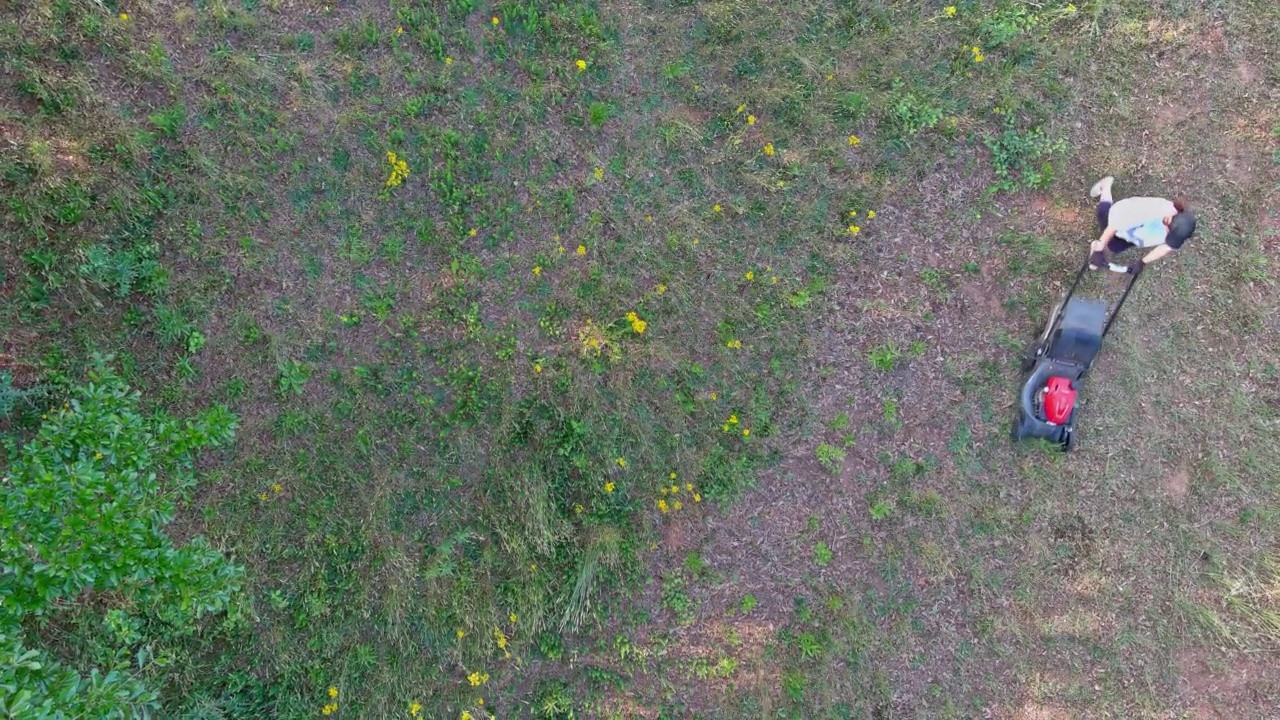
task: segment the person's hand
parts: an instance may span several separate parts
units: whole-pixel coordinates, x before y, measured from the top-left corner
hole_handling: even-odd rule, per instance
[[[1092,253],[1097,253],[1102,251],[1105,247],[1105,243],[1100,239],[1092,242],[1090,248]]]
[[[1145,262],[1141,257],[1132,262],[1128,267],[1128,272],[1131,274],[1136,275],[1141,273],[1145,267]]]

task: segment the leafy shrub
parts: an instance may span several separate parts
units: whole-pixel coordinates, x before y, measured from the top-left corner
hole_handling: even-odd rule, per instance
[[[1066,149],[1066,140],[1049,138],[1039,126],[1026,130],[1019,130],[1015,118],[1006,114],[1004,128],[1000,134],[985,138],[984,142],[992,154],[992,163],[998,181],[988,190],[989,196],[1001,191],[1015,192],[1021,188],[1044,189],[1052,183],[1054,176],[1053,167],[1047,158],[1064,153]]]
[[[170,417],[145,418],[138,412],[139,394],[129,388],[97,357],[87,385],[77,388],[64,407],[50,411],[33,439],[21,446],[15,437],[4,440],[11,463],[0,491],[0,587],[6,600],[0,607],[0,712],[11,717],[109,717],[135,715],[154,704],[157,696],[135,679],[124,647],[118,656],[120,664],[104,673],[94,669],[87,678],[48,659],[43,650],[27,648],[22,633],[26,619],[67,612],[85,592],[93,592],[113,607],[108,612],[123,643],[136,639],[132,616],[141,616],[178,634],[188,631],[200,617],[227,609],[240,584],[242,572],[200,537],[177,549],[162,529],[175,515],[175,498],[194,484],[194,461],[197,450],[230,442],[238,421],[220,405],[184,422]],[[145,654],[138,652],[138,666],[145,666]]]

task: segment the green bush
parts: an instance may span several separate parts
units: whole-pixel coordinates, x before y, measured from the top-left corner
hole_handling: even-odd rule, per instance
[[[242,572],[199,536],[177,549],[162,529],[175,515],[177,499],[194,484],[194,461],[197,450],[230,442],[238,421],[224,407],[215,407],[194,418],[145,417],[137,411],[141,397],[108,368],[103,358],[96,358],[87,385],[75,389],[65,404],[46,413],[36,435],[23,445],[12,436],[3,443],[10,465],[0,491],[0,593],[6,599],[0,607],[0,717],[110,717],[134,714],[154,705],[156,696],[135,678],[136,671],[150,669],[151,648],[129,647],[143,639],[137,632],[117,633],[117,667],[82,675],[46,657],[47,651],[29,648],[23,633],[58,614],[90,611],[75,605],[90,591],[99,599],[93,605],[118,627],[140,627],[136,617],[169,634],[187,633],[202,616],[226,610],[240,585]]]

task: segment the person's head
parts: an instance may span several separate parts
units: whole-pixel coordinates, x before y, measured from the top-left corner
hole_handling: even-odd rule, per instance
[[[1173,203],[1175,210],[1175,214],[1167,216],[1163,219],[1163,223],[1168,230],[1166,242],[1172,247],[1177,248],[1196,231],[1196,217],[1188,208],[1184,200],[1176,199]]]

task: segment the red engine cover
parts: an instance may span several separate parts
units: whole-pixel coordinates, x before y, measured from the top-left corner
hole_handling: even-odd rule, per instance
[[[1047,384],[1044,400],[1044,409],[1047,421],[1060,425],[1067,423],[1073,409],[1077,393],[1072,387],[1069,379],[1055,376],[1050,378]]]

